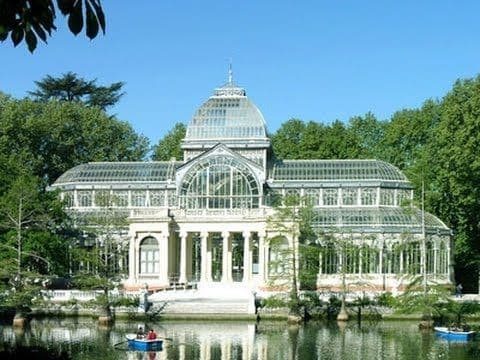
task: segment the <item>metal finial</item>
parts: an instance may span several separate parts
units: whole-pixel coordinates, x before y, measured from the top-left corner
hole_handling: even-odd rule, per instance
[[[228,82],[230,85],[233,81],[233,77],[232,64],[232,60],[230,57],[229,62],[229,67],[228,78]]]

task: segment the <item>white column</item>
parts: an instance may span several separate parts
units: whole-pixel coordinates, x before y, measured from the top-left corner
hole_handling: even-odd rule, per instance
[[[207,271],[208,271],[207,252],[207,246],[208,232],[202,232],[200,233],[201,241],[201,277],[200,282],[205,282],[209,280],[209,277]]]
[[[400,267],[399,265],[400,274],[403,274],[403,256],[404,252],[402,251],[400,251],[400,255],[399,258],[400,264],[399,263]]]
[[[384,247],[382,246],[383,247],[379,247],[379,266],[377,272],[378,273],[383,274],[383,265],[384,251]]]
[[[211,343],[210,338],[202,338],[200,341],[200,360],[211,360]]]
[[[323,261],[323,254],[320,250],[319,255],[319,270],[318,275],[322,275]]]
[[[266,256],[267,254],[265,240],[266,234],[264,233],[259,232],[258,234],[259,240],[259,277],[262,284],[262,286],[266,279]]]
[[[226,231],[222,233],[223,244],[222,249],[222,282],[232,282],[231,259],[229,248],[229,237],[230,233]]]
[[[221,358],[224,359],[231,359],[231,339],[230,337],[226,337],[221,340]]]
[[[243,231],[244,245],[244,252],[243,257],[244,255],[243,264],[243,282],[248,282],[251,278],[251,254],[250,250],[251,232],[247,231]]]
[[[169,283],[169,233],[163,233],[159,234],[160,252],[160,272],[159,276],[160,280],[163,284],[168,285]]]
[[[136,284],[138,274],[136,270],[138,269],[138,258],[135,243],[136,245],[136,237],[135,235],[130,237],[129,244],[129,275],[130,281],[134,281]]]
[[[180,271],[179,282],[182,283],[186,283],[187,281],[186,265],[187,261],[187,239],[188,233],[184,231],[183,230],[180,234],[181,241],[180,248]]]
[[[364,255],[362,250],[362,246],[360,246],[359,251],[359,255],[358,272],[359,276],[362,277],[363,272],[362,271],[362,267],[363,259]]]
[[[185,350],[185,344],[179,344],[178,347],[179,353],[178,357],[179,355],[179,360],[184,360],[186,359]]]
[[[448,248],[447,246],[447,256],[448,262],[447,266],[448,274],[448,279],[450,279],[450,281],[454,282],[454,279],[452,275],[453,274],[452,263],[452,254],[450,245]]]

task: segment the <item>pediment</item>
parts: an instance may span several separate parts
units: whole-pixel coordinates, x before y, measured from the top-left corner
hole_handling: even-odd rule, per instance
[[[265,182],[265,174],[264,170],[260,165],[228,148],[225,144],[219,143],[212,148],[203,153],[196,157],[191,159],[181,166],[177,168],[176,173],[176,177],[177,185],[180,184],[181,180],[187,172],[198,164],[208,159],[213,157],[220,156],[230,157],[234,159],[251,170],[261,185]]]

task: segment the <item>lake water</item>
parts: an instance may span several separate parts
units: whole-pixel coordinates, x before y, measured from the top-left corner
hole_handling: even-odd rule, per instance
[[[449,342],[436,337],[433,331],[419,332],[416,322],[364,322],[360,325],[355,322],[350,322],[340,328],[336,323],[313,322],[300,326],[289,326],[284,322],[220,322],[216,321],[190,322],[159,322],[142,325],[155,328],[160,337],[166,338],[162,351],[152,352],[139,352],[128,350],[124,335],[135,331],[139,323],[118,321],[110,328],[99,328],[95,320],[85,319],[74,320],[70,319],[49,320],[32,320],[30,326],[24,331],[16,331],[8,324],[0,325],[0,359],[17,359],[23,354],[27,354],[27,359],[99,359],[103,360],[116,359],[240,359],[245,360],[282,359],[330,359],[334,360],[361,359],[395,359],[399,360],[412,359],[480,359],[480,341],[476,339],[467,343]],[[17,348],[16,353],[8,356],[12,348]]]

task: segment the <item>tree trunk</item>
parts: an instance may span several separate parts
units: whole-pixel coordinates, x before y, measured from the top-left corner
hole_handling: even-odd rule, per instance
[[[13,324],[12,324],[14,328],[21,328],[21,329],[25,328],[28,323],[28,317],[25,311],[21,309],[17,309],[13,319]]]
[[[348,321],[349,316],[346,310],[345,303],[345,302],[342,298],[342,302],[340,311],[338,315],[337,316],[337,321]]]

